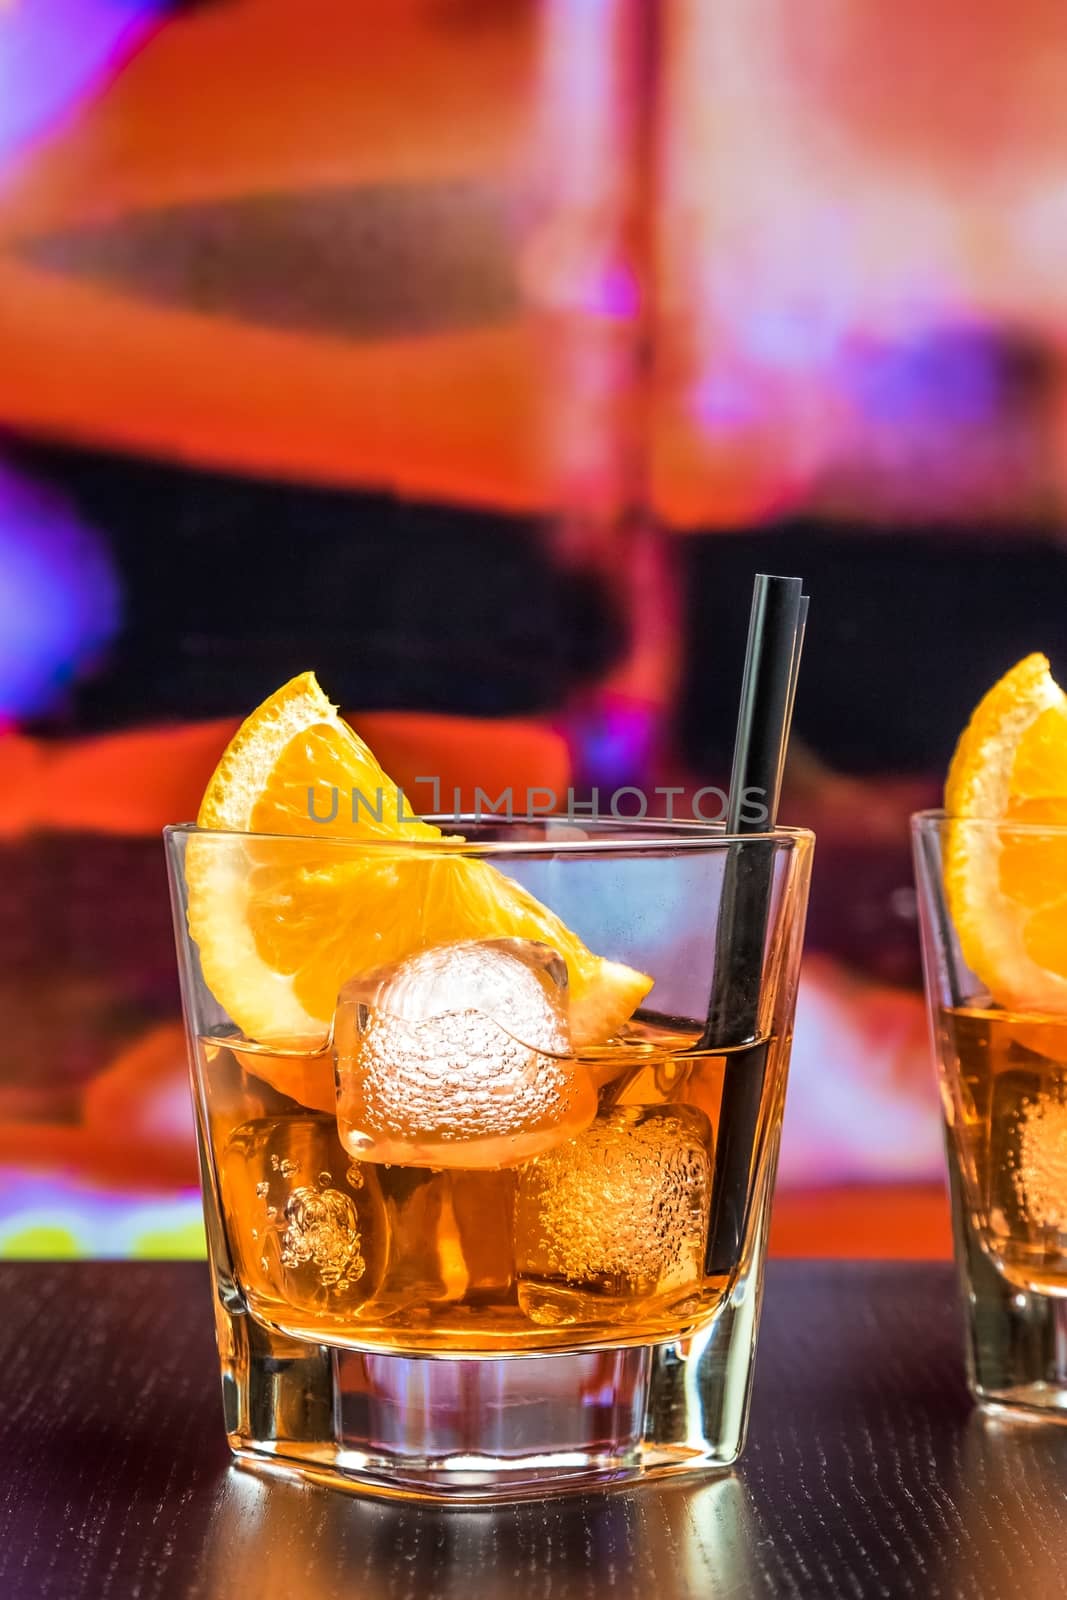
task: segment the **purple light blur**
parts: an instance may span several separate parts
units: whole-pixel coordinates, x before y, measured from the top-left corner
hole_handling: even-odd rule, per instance
[[[79,523],[71,509],[55,493],[41,491],[0,463],[0,719],[38,714],[56,703],[66,687],[114,636],[120,617],[119,586],[107,551],[99,536]]]
[[[52,125],[76,98],[90,93],[97,81],[105,77],[147,33],[152,19],[166,9],[166,0],[35,0],[0,11],[0,159]]]
[[[760,421],[765,412],[754,379],[725,372],[713,372],[706,377],[696,386],[691,398],[693,412],[709,432],[728,434],[751,427]]]
[[[850,393],[864,415],[873,421],[893,424],[922,422],[931,426],[984,423],[994,418],[1004,405],[1002,360],[993,330],[972,327],[932,329],[900,345],[868,346],[851,351],[845,373]]]
[[[658,725],[656,707],[620,698],[606,700],[592,715],[579,716],[571,726],[572,736],[581,752],[583,767],[598,784],[622,786],[634,781],[634,774],[645,770]]]
[[[591,287],[588,308],[592,313],[614,319],[627,320],[637,315],[640,303],[640,290],[637,278],[631,267],[625,262],[616,262],[605,269]]]

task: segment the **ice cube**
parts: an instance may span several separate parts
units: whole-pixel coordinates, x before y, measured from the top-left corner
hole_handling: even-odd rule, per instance
[[[470,1171],[378,1166],[390,1224],[390,1251],[383,1282],[374,1302],[373,1314],[383,1322],[425,1325],[444,1306],[485,1307],[513,1297],[513,1223],[516,1170]]]
[[[1029,1220],[1030,1228],[1067,1236],[1067,1102],[1061,1082],[1058,1099],[1046,1096],[1028,1098],[1020,1108],[1017,1158],[1011,1170],[1020,1209]]]
[[[358,1160],[440,1168],[499,1169],[526,1160],[579,1133],[596,1114],[596,1090],[588,1071],[570,1058],[565,962],[547,946],[532,941],[505,939],[459,942],[425,951],[345,985],[337,1007],[334,1033],[338,1088],[337,1119],[341,1140]]]
[[[388,1222],[375,1168],[353,1162],[339,1142],[333,1117],[311,1115],[254,1119],[233,1131],[221,1152],[220,1173],[225,1219],[238,1280],[254,1302],[284,1305],[302,1312],[353,1312],[374,1294],[382,1280],[388,1248]]]
[[[670,1296],[672,1300],[698,1288],[703,1274],[711,1185],[712,1128],[704,1113],[691,1106],[618,1107],[600,1115],[579,1137],[529,1163],[519,1174],[515,1227],[516,1269],[520,1304],[528,1316],[545,1325],[603,1319],[612,1302],[646,1301],[651,1296]]]

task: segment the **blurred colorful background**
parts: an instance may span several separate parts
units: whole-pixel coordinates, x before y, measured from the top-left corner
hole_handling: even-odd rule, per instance
[[[801,572],[813,603],[782,815],[820,835],[773,1246],[792,1254],[948,1254],[937,1109],[923,1020],[906,816],[936,800],[953,741],[980,692],[1025,651],[1042,648],[1067,673],[1067,278],[1067,68],[1061,0],[301,0],[0,0],[0,1089],[0,1254],[189,1254],[202,1244],[160,826],[194,815],[200,790],[237,719],[290,674],[312,665],[401,782],[432,770],[450,785],[674,786],[678,815],[701,786],[726,782],[752,573]]]

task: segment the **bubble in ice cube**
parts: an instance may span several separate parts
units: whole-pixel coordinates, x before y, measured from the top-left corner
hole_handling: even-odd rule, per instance
[[[219,1161],[225,1222],[238,1279],[254,1303],[318,1314],[326,1312],[355,1313],[375,1293],[383,1278],[388,1248],[388,1217],[376,1178],[334,1185],[330,1172],[348,1170],[352,1163],[339,1144],[334,1118],[310,1115],[253,1119],[237,1128],[225,1143]]]
[[[1004,1093],[997,1094],[996,1104],[1006,1155],[1005,1166],[1017,1206],[1017,1225],[1048,1233],[1067,1234],[1067,1085],[1062,1078],[1049,1089],[1048,1079],[1037,1084],[1037,1093],[1029,1092],[1035,1081],[1017,1074],[1003,1073],[1000,1080],[1022,1079],[1022,1092],[1017,1094],[1010,1115],[1005,1115]]]
[[[343,987],[334,1028],[338,1090],[338,1128],[347,1150],[359,1160],[429,1167],[495,1169],[515,1164],[572,1137],[591,1121],[596,1109],[596,1089],[586,1069],[570,1058],[565,962],[547,946],[530,940],[463,941],[429,950]]]
[[[662,1105],[653,1107],[626,1106],[603,1113],[579,1137],[529,1163],[519,1174],[515,1229],[519,1301],[528,1315],[542,1323],[574,1322],[604,1316],[606,1299],[641,1300],[654,1295],[676,1296],[698,1286],[703,1274],[711,1184],[711,1126],[704,1113],[691,1106]]]
[[[289,1268],[309,1266],[317,1272],[320,1281],[325,1287],[346,1286],[364,1276],[366,1263],[361,1251],[361,1236],[355,1207],[348,1195],[332,1188],[318,1190],[305,1184],[294,1190],[285,1205],[285,1226],[280,1235],[280,1252],[283,1265]]]

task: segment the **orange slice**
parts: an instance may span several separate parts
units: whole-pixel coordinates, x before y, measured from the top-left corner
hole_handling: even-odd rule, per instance
[[[197,820],[202,828],[229,830],[226,839],[192,838],[187,849],[188,919],[208,988],[247,1038],[289,1048],[322,1044],[342,982],[431,946],[468,938],[522,937],[550,944],[568,964],[572,1040],[576,1048],[604,1040],[622,1026],[652,985],[648,976],[593,954],[549,908],[487,861],[462,855],[462,841],[444,839],[439,829],[414,817],[371,753],[323,694],[312,673],[302,674],[276,692],[240,727],[207,787]],[[372,849],[346,851],[336,843],[339,838],[376,843]]]
[[[1053,680],[1046,657],[1034,653],[1017,664],[984,696],[959,741],[946,783],[945,806],[948,817],[1020,824],[1018,830],[970,825],[948,828],[945,864],[946,891],[965,960],[999,1004],[1014,1008],[1067,1012],[1067,834],[1044,831],[1067,823],[1067,696]]]

